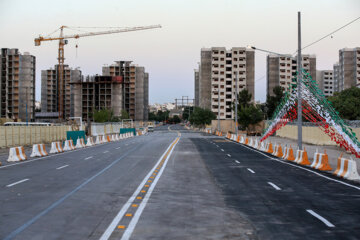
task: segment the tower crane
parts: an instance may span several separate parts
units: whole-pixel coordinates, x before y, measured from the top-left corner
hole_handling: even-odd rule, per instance
[[[83,37],[111,34],[136,31],[152,29],[157,28],[161,28],[161,25],[150,25],[148,26],[130,27],[111,30],[105,31],[93,32],[89,32],[77,34],[69,35],[64,35],[64,29],[69,27],[65,26],[61,26],[58,30],[60,30],[60,34],[59,37],[42,37],[41,35],[37,38],[34,39],[35,43],[35,46],[40,46],[41,42],[48,41],[59,40],[58,57],[58,80],[57,84],[58,92],[58,105],[59,119],[62,120],[63,118],[63,101],[64,69],[64,47],[67,43],[67,39],[71,39],[72,38],[77,39]]]

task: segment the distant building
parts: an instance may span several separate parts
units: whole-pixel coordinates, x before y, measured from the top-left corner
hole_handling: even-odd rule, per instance
[[[342,84],[339,82],[340,78],[339,76],[340,72],[340,66],[338,62],[333,65],[333,71],[334,87],[334,92],[340,92],[342,88]]]
[[[290,54],[286,55],[281,55],[281,56],[273,54],[269,54],[267,57],[267,95],[274,96],[273,89],[277,86],[281,86],[286,92],[290,89],[292,81],[293,76],[296,75],[297,69],[297,56],[293,57]],[[307,71],[311,75],[312,79],[316,81],[316,56],[314,55],[302,54],[302,65],[303,69]]]
[[[344,48],[339,50],[338,74],[336,74],[336,80],[334,81],[338,82],[339,88],[338,92],[352,87],[360,87],[360,47],[355,47],[357,48]],[[334,72],[335,70],[335,65],[334,67]]]
[[[194,104],[195,106],[199,106],[199,89],[200,91],[199,86],[199,69],[195,69],[194,72],[194,99],[195,97],[194,102],[195,100]]]
[[[213,47],[211,48],[205,48],[201,49],[201,59],[199,67],[199,83],[198,104],[200,107],[209,109],[216,114],[218,114],[218,107],[220,103],[220,119],[234,119],[234,114],[230,105],[235,101],[236,87],[237,83],[239,92],[246,88],[252,96],[252,100],[254,100],[254,64],[255,56],[253,50],[242,47],[234,47],[228,50],[224,47]],[[238,74],[238,81],[236,84],[236,74]]]
[[[22,121],[34,121],[35,117],[35,77],[36,57],[27,53],[21,54],[18,49],[14,49],[2,48],[0,54],[0,65],[1,69],[0,80],[0,118],[19,119]]]
[[[318,86],[323,92],[325,96],[333,96],[334,92],[335,92],[334,75],[334,71],[332,70],[320,70],[322,71],[317,71],[317,75],[316,77]]]
[[[59,65],[54,65],[56,67],[41,71],[41,112],[59,113],[59,87],[58,83],[59,75]],[[68,119],[70,117],[74,117],[74,96],[73,87],[70,83],[76,82],[80,82],[82,78],[82,74],[81,70],[77,69],[71,69],[68,65],[64,65],[64,70],[63,74],[64,78],[62,89],[63,95],[63,104],[62,115],[64,119]],[[49,116],[53,117],[54,114],[48,114]],[[42,115],[46,116],[46,114]]]
[[[151,105],[150,106],[150,112],[154,112],[155,113],[159,111],[170,111],[176,108],[175,103],[166,103],[162,104],[156,103]]]
[[[145,68],[134,64],[130,61],[116,61],[115,64],[108,66],[104,66],[102,70],[104,76],[120,76],[124,79],[121,86],[122,88],[122,109],[126,110],[129,114],[130,118],[139,121],[144,121],[148,120],[149,88],[149,74],[145,72]]]
[[[74,117],[82,117],[83,121],[93,121],[93,112],[103,109],[111,109],[115,116],[120,116],[122,108],[122,86],[123,78],[120,76],[87,76],[86,78],[76,82],[71,82],[74,96]]]

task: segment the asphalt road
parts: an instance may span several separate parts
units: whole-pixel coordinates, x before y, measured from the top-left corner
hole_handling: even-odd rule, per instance
[[[324,175],[277,160],[244,146],[202,133],[192,132],[178,126],[163,126],[146,135],[40,159],[16,165],[7,165],[0,168],[0,239],[262,239],[360,239],[360,186],[347,182],[337,182],[328,175]]]

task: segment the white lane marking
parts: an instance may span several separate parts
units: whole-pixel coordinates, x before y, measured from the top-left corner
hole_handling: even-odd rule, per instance
[[[171,142],[169,146],[163,154],[159,159],[158,161],[145,177],[133,194],[123,206],[121,209],[107,228],[99,240],[106,240],[109,238],[116,227],[117,223],[120,222],[125,213],[135,199],[138,194],[143,188],[145,184],[166,154],[171,147],[173,143],[176,139],[172,142]],[[155,182],[155,181],[151,185],[152,187]],[[145,201],[146,197],[142,200]],[[175,144],[173,149],[174,149],[176,144]],[[159,171],[158,176],[160,173]],[[165,165],[164,163],[163,166]]]
[[[102,153],[108,153],[110,151],[105,151]]]
[[[56,168],[58,170],[69,166],[70,165],[66,165]]]
[[[252,169],[248,168],[247,169],[248,171],[252,173],[255,173]]]
[[[313,211],[314,210],[307,209],[309,210],[305,210],[309,213],[320,220],[321,221],[327,226],[330,227],[335,227],[335,225],[334,225],[326,219]]]
[[[216,147],[219,147],[217,144]]]
[[[268,182],[269,186],[270,185],[277,190],[281,190],[282,189],[273,183],[272,182]]]
[[[87,160],[93,158],[93,156],[91,156],[86,158],[83,160]]]
[[[237,160],[234,161],[239,164],[240,162]]]
[[[160,170],[157,177],[155,179],[153,183],[150,187],[142,202],[140,203],[139,207],[130,223],[129,224],[128,228],[125,231],[121,239],[122,240],[127,240],[130,238],[143,211],[146,206],[147,203],[150,198],[153,191],[165,168],[170,157],[176,146],[178,142],[176,143],[175,143],[173,147],[170,151],[165,161],[164,162],[163,166]]]
[[[229,154],[226,155],[229,157],[231,157],[231,155]]]
[[[224,149],[221,149],[221,151],[224,151]]]
[[[17,182],[16,182],[5,186],[7,187],[11,187],[18,184],[29,180],[30,179],[25,179],[21,180]]]
[[[298,165],[296,165],[286,162],[286,160],[282,160],[274,158],[271,157],[265,154],[258,150],[251,148],[240,143],[232,142],[233,143],[244,147],[256,152],[270,159],[278,162],[284,164],[310,172],[316,175],[335,182],[351,187],[355,189],[360,190],[360,187],[355,186],[342,181],[331,178],[316,172]]]
[[[120,149],[120,147],[116,147],[118,148],[114,148],[116,149]]]

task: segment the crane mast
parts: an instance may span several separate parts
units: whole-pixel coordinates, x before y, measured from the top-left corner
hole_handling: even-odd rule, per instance
[[[40,36],[34,39],[35,46],[40,46],[42,41],[48,41],[59,40],[58,57],[58,78],[57,85],[58,103],[58,107],[59,117],[60,121],[63,120],[63,116],[64,110],[63,111],[64,99],[64,90],[65,86],[64,77],[64,59],[65,61],[64,52],[64,47],[67,43],[67,39],[73,38],[77,39],[83,37],[102,35],[110,34],[127,32],[145,30],[157,28],[161,28],[161,25],[151,25],[149,26],[144,26],[127,28],[123,28],[114,30],[94,32],[90,32],[86,33],[70,35],[64,35],[64,28],[68,28],[66,26],[62,26],[58,29],[60,29],[60,33],[59,37],[53,37],[55,38],[49,37],[47,38]]]

